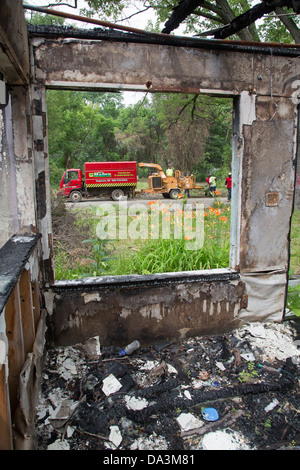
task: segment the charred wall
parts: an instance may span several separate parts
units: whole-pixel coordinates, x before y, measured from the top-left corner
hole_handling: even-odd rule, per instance
[[[130,281],[123,276],[123,281],[111,278],[107,282],[97,286],[91,281],[82,285],[60,281],[54,288],[54,314],[48,318],[49,342],[55,345],[72,345],[97,335],[104,346],[125,344],[137,338],[145,345],[161,339],[175,340],[181,338],[205,334],[213,334],[229,331],[238,325],[241,299],[245,290],[244,284],[236,273],[212,272],[201,275],[176,274],[172,275],[159,275],[152,284],[146,276],[132,276]]]

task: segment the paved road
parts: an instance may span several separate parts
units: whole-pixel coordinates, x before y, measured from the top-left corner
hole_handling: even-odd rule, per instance
[[[66,206],[68,209],[79,208],[81,209],[88,208],[91,206],[97,207],[104,203],[106,204],[108,203],[118,205],[118,202],[115,202],[109,199],[92,199],[84,200],[78,203],[73,203],[67,200],[66,201]],[[136,198],[127,200],[127,205],[128,207],[139,204],[145,205],[147,208],[149,205],[149,201],[157,201],[170,207],[170,204],[176,204],[178,207],[178,204],[182,204],[182,199],[175,200],[160,198],[152,198],[154,199],[149,198]],[[210,207],[214,202],[212,198],[188,198],[188,204],[204,203],[204,207]],[[227,205],[227,198],[218,197],[217,200]]]

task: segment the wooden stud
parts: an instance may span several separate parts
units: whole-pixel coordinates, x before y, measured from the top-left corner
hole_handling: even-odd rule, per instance
[[[21,308],[22,316],[23,334],[24,340],[25,356],[33,350],[33,345],[35,337],[35,326],[33,310],[33,304],[31,287],[30,272],[24,269],[20,277],[19,284],[20,292]]]
[[[41,311],[40,304],[41,306],[40,299],[40,294],[38,281],[34,281],[31,283],[32,289],[33,311],[34,317],[35,329],[37,328],[39,319],[40,317],[40,309]]]
[[[25,359],[24,339],[22,325],[22,318],[20,300],[19,286],[17,283],[5,307],[5,314],[6,334],[8,342],[8,355],[9,377],[9,391],[12,416],[14,414],[18,401],[19,378]]]
[[[0,450],[13,450],[12,427],[11,415],[10,408],[10,403],[8,390],[7,373],[6,365],[2,364],[0,367]]]

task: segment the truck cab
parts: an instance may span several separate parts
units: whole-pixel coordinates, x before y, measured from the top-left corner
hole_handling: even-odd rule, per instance
[[[73,202],[79,202],[82,198],[83,181],[82,172],[80,169],[73,169],[73,168],[65,171],[61,180],[60,184],[60,188],[63,196],[70,197]]]

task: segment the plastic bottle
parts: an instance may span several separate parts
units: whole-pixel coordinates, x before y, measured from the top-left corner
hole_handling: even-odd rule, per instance
[[[258,364],[258,367],[261,369],[263,369],[272,373],[276,373],[280,374],[282,371],[282,369],[280,368],[277,369],[272,367],[261,364]]]
[[[128,345],[121,351],[120,351],[119,355],[122,356],[129,355],[131,354],[141,346],[139,342],[140,341],[134,340],[133,342]]]

